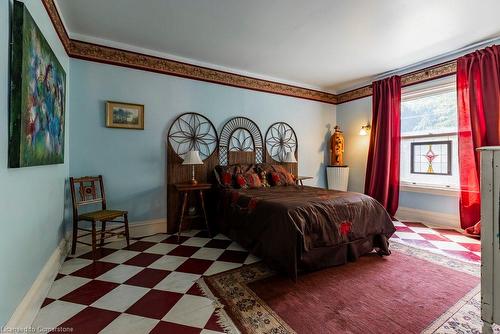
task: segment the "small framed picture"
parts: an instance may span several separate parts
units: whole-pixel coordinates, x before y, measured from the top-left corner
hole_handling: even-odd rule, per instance
[[[109,101],[106,104],[106,127],[115,128],[133,129],[142,130],[144,129],[144,105]]]

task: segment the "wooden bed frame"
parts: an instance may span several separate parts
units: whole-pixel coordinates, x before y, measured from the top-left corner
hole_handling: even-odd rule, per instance
[[[175,128],[178,123],[185,127],[185,131],[181,131],[186,141],[190,139],[189,149],[206,148],[205,159],[202,157],[204,164],[195,166],[196,179],[200,182],[215,183],[214,170],[217,165],[247,164],[258,163],[269,163],[282,164],[295,175],[298,176],[298,163],[284,163],[273,158],[271,154],[275,155],[273,150],[270,154],[271,141],[276,146],[284,144],[271,136],[273,132],[286,130],[293,140],[293,145],[289,145],[295,148],[295,156],[298,162],[298,144],[295,132],[289,124],[282,122],[278,122],[271,124],[266,132],[266,137],[263,141],[262,134],[257,124],[246,117],[235,117],[228,120],[222,127],[219,137],[215,128],[208,118],[198,113],[183,113],[171,124],[166,142],[167,158],[166,176],[167,184],[167,233],[174,233],[178,228],[179,206],[178,193],[174,184],[188,182],[191,178],[191,166],[182,165],[183,160],[178,149],[174,145],[179,133]],[[215,133],[216,142],[214,147],[196,144],[196,136],[189,132],[203,121],[212,129],[206,131]]]
[[[274,269],[282,271],[296,281],[299,270],[316,270],[327,266],[343,264],[375,249],[380,256],[389,255],[388,239],[395,230],[390,217],[381,205],[369,205],[362,197],[367,195],[352,193],[345,193],[340,196],[335,191],[311,187],[272,187],[267,190],[261,189],[225,189],[221,187],[213,187],[213,193],[205,198],[213,202],[206,207],[213,209],[213,216],[208,212],[211,231],[219,228],[232,239],[248,249]],[[236,117],[227,121],[222,128],[216,144],[211,146],[209,152],[203,152],[205,164],[196,167],[197,177],[200,181],[215,183],[214,169],[218,165],[265,163],[279,163],[296,175],[298,171],[297,164],[282,164],[285,157],[292,146],[297,159],[297,142],[295,133],[288,124],[282,122],[274,123],[266,133],[266,140],[262,141],[262,135],[257,125],[246,117]],[[169,139],[167,173],[168,229],[169,233],[176,230],[179,205],[174,183],[185,182],[190,179],[188,166],[182,166],[178,152]],[[201,127],[195,122],[191,125],[184,121],[183,126],[185,130],[172,133],[187,135],[181,141],[197,140],[199,131],[194,131],[195,135],[191,135],[189,130]],[[307,227],[299,227],[294,220],[293,214],[300,221],[317,216],[316,222],[322,226],[309,233]],[[358,232],[363,231],[363,238],[349,239],[352,224],[368,224],[372,229],[358,228]],[[359,208],[364,213],[355,217],[350,214]],[[368,213],[379,219],[375,222],[365,218]],[[189,149],[207,146],[189,143]],[[270,215],[272,209],[278,210],[278,216]],[[215,129],[211,129],[213,138],[217,137]],[[332,216],[325,217],[321,212],[328,212]],[[293,212],[285,211],[303,205]],[[321,201],[329,203],[329,211]],[[337,211],[335,206],[341,206],[341,210]],[[292,141],[283,142],[293,137]],[[263,205],[257,205],[260,200]],[[287,145],[293,142],[293,146]]]

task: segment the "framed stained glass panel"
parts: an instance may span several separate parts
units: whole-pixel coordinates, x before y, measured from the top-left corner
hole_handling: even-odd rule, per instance
[[[450,139],[445,141],[438,141],[416,142],[411,143],[411,174],[451,175],[452,171],[451,165],[452,151],[452,143]]]

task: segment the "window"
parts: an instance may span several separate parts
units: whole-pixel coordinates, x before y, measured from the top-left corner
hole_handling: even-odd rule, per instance
[[[430,87],[428,82],[426,88],[416,87],[403,92],[401,110],[401,169],[400,173],[402,185],[409,185],[432,188],[448,188],[457,189],[459,184],[458,166],[457,121],[456,90],[454,81],[447,80],[445,83],[441,82]]]

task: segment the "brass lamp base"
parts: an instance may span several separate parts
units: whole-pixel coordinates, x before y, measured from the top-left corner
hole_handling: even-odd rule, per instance
[[[192,166],[192,178],[190,182],[193,186],[194,185],[198,184],[198,182],[195,178],[195,169],[193,164]]]

